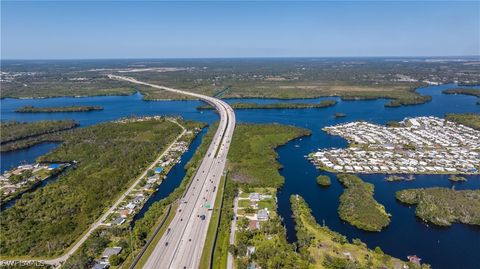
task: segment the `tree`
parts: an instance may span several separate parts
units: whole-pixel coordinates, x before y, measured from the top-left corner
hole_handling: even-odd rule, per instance
[[[111,265],[116,266],[120,265],[123,261],[123,259],[118,255],[112,255],[111,257],[110,255],[109,261]]]
[[[91,260],[83,251],[80,251],[80,252],[73,255],[63,264],[62,268],[69,269],[87,269],[92,261]]]
[[[237,247],[233,244],[230,244],[228,247],[228,253],[229,251],[232,255],[232,256],[236,257],[238,253]]]

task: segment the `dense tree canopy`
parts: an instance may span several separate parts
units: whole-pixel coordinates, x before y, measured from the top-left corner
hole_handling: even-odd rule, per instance
[[[63,144],[51,153],[41,157],[41,161],[64,162],[77,161],[77,166],[60,176],[58,180],[32,193],[24,194],[13,207],[1,213],[2,231],[0,235],[0,253],[4,256],[52,256],[62,253],[93,221],[99,217],[105,208],[111,205],[113,201],[166,146],[182,132],[181,128],[175,123],[162,119],[139,122],[121,123],[106,123],[76,130],[71,133],[65,135]]]

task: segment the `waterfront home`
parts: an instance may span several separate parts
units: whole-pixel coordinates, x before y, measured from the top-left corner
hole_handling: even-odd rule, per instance
[[[126,220],[126,219],[122,217],[119,217],[115,219],[112,223],[114,225],[122,225]]]
[[[414,255],[410,255],[408,256],[407,257],[407,258],[410,262],[415,264],[419,266],[420,266],[421,258],[417,257],[419,256]]]
[[[137,204],[142,202],[145,198],[143,194],[141,193],[137,193],[134,199],[133,198],[133,202]]]
[[[127,218],[132,212],[132,210],[130,209],[124,209],[119,211],[120,217],[125,218]]]
[[[10,186],[5,186],[1,188],[3,193],[3,194],[8,195],[6,194],[14,193],[16,190],[18,188],[12,185],[8,185]]]
[[[59,164],[51,164],[48,166],[48,170],[52,170],[60,168],[61,165]]]
[[[26,164],[24,165],[18,166],[18,168],[26,170],[32,170],[34,167],[35,166],[30,164]]]
[[[266,209],[260,209],[257,214],[257,220],[260,221],[267,221],[269,218],[269,214],[268,209],[264,208]]]
[[[95,262],[91,268],[94,269],[106,269],[110,267],[111,266],[107,263],[103,261],[98,260],[100,261],[95,261]]]
[[[136,204],[132,202],[130,202],[124,207],[127,209],[128,209],[132,210],[136,208]]]
[[[249,196],[250,201],[260,201],[260,197],[259,193],[251,193]]]
[[[260,222],[256,220],[249,220],[248,229],[251,231],[256,230],[260,228]]]
[[[158,181],[160,177],[158,174],[156,174],[147,178],[147,183],[152,184]]]
[[[111,256],[116,255],[117,255],[122,251],[122,247],[108,247],[102,252],[101,257],[104,259],[109,259]]]
[[[154,186],[150,183],[148,183],[144,185],[143,190],[146,190],[144,191],[152,189],[152,186]]]

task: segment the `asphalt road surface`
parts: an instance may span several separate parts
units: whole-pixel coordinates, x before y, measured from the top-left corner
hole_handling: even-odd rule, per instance
[[[211,210],[215,202],[218,187],[224,173],[227,156],[235,126],[235,115],[233,109],[225,102],[217,98],[156,85],[139,81],[128,77],[109,75],[110,78],[123,80],[160,89],[196,97],[213,105],[220,115],[220,123],[206,154],[195,174],[190,185],[181,200],[174,217],[145,264],[143,268],[198,268],[212,214]]]

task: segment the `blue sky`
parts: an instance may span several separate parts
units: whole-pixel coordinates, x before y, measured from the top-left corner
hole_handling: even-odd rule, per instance
[[[360,2],[161,2],[155,1],[145,2],[111,1],[79,2],[69,1],[57,2],[37,1],[31,2],[1,0],[1,59],[145,58],[234,57],[297,57],[374,56],[455,56],[480,54],[480,2]]]

